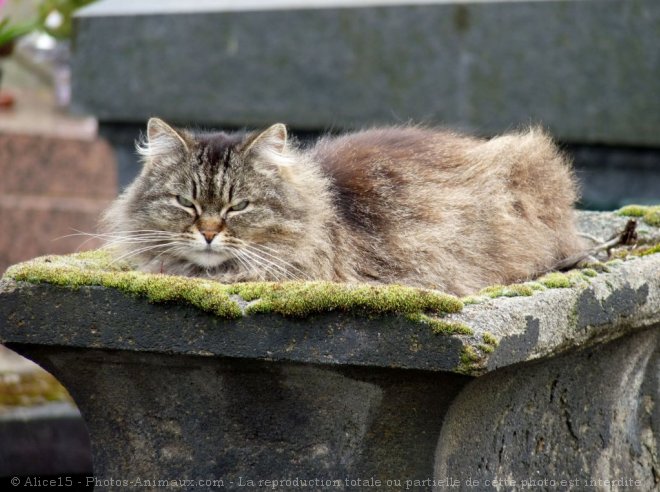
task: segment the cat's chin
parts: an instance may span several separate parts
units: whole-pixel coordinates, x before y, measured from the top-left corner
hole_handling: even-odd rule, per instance
[[[205,251],[195,252],[189,252],[186,256],[189,261],[194,264],[205,269],[218,267],[232,257],[230,254],[222,252],[217,252],[210,250]]]

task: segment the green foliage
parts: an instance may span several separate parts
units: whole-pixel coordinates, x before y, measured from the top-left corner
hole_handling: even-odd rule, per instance
[[[38,24],[43,31],[58,39],[66,39],[71,38],[73,14],[80,8],[92,3],[97,0],[43,0],[38,7]],[[57,25],[46,25],[51,23],[46,21],[52,14],[62,21]]]
[[[27,34],[36,28],[36,24],[33,22],[25,22],[12,24],[9,18],[0,19],[0,47],[9,43]]]

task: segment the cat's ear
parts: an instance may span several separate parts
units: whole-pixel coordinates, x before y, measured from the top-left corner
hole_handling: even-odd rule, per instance
[[[293,163],[291,155],[288,151],[287,142],[288,138],[286,126],[281,123],[277,123],[265,130],[249,138],[245,144],[243,152],[246,155],[256,154],[260,157],[259,161],[267,166],[271,166],[277,168],[285,166],[289,166]]]
[[[276,123],[260,133],[256,134],[250,139],[248,141],[245,150],[245,152],[256,150],[279,153],[283,153],[286,147],[288,136],[286,126],[281,123]]]
[[[150,118],[147,125],[147,130],[146,137],[137,146],[138,153],[145,158],[145,163],[149,164],[157,162],[163,158],[169,157],[188,151],[188,144],[184,135],[173,128],[159,118]]]

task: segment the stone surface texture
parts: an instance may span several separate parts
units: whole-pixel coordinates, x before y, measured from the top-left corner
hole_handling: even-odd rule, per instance
[[[438,442],[435,476],[455,476],[465,482],[468,477],[481,484],[475,490],[494,490],[486,485],[501,479],[510,482],[498,488],[506,490],[657,490],[660,482],[660,410],[658,389],[660,382],[660,323],[646,331],[602,345],[573,352],[538,363],[510,367],[476,379],[464,388],[447,413]],[[621,482],[606,486],[605,480]]]
[[[364,368],[278,364],[250,360],[189,357],[123,351],[59,349],[48,347],[12,346],[18,351],[42,363],[45,368],[60,376],[63,383],[70,388],[90,431],[95,459],[94,474],[99,477],[124,477],[129,470],[132,477],[224,478],[228,489],[238,488],[238,477],[257,479],[301,477],[331,479],[368,474],[381,477],[424,476],[432,472],[434,452],[444,413],[452,399],[469,378],[417,371],[376,370]]]
[[[135,16],[123,1],[107,0],[84,10],[78,20],[73,71],[74,105],[97,116],[103,122],[143,122],[153,114],[180,123],[225,127],[266,126],[278,120],[298,129],[352,128],[384,123],[427,122],[491,134],[534,123],[544,124],[560,141],[617,145],[659,146],[660,98],[656,95],[660,69],[657,49],[660,21],[660,4],[655,0],[599,0],[597,7],[589,1],[469,2],[323,2],[323,7],[282,2],[253,2],[245,7],[220,0],[205,2],[204,9],[183,6],[161,11],[156,7]],[[117,53],[110,62],[97,53]]]

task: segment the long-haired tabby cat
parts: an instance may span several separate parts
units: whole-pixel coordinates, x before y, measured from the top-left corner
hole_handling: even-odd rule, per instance
[[[464,295],[494,283],[508,283],[532,277],[582,248],[575,229],[572,209],[577,189],[568,163],[548,136],[538,129],[485,140],[448,132],[414,127],[393,127],[367,130],[336,137],[325,137],[309,148],[301,148],[288,140],[285,126],[278,123],[261,132],[242,134],[198,134],[174,129],[155,117],[149,121],[146,139],[138,149],[144,161],[143,171],[107,211],[104,221],[110,242],[120,247],[120,253],[142,270],[192,276],[209,276],[224,282],[302,279],[409,284]]]

